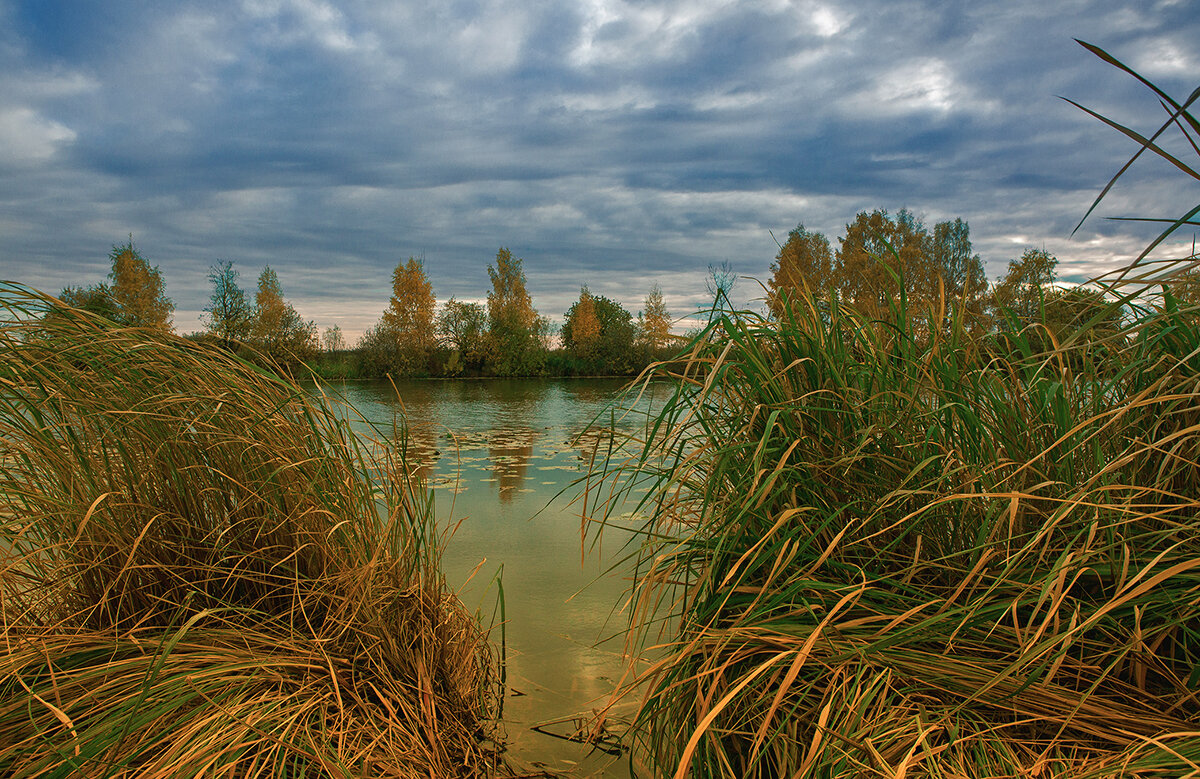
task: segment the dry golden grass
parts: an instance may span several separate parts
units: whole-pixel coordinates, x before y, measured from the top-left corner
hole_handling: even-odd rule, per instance
[[[833,300],[801,296],[787,302],[778,322],[747,313],[722,317],[692,342],[682,369],[661,368],[646,379],[668,376],[678,388],[640,438],[627,441],[625,462],[598,462],[596,474],[615,494],[600,499],[594,520],[646,485],[631,633],[659,657],[631,689],[642,693],[635,751],[656,774],[676,777],[888,777],[1054,777],[1058,779],[1200,776],[1200,308],[1177,299],[1168,289],[1196,265],[1195,257],[1154,265],[1142,259],[1106,280],[1110,306],[1068,335],[1036,323],[974,338],[953,304],[933,311],[910,311],[903,299],[870,316]],[[1200,92],[1179,104],[1142,79],[1160,98],[1168,116],[1151,138],[1107,122],[1196,179],[1200,174],[1157,144],[1162,133],[1177,127],[1199,154],[1200,124],[1188,111]],[[1199,205],[1167,224],[1154,246],[1200,212]],[[1123,305],[1121,331],[1097,326]],[[1089,47],[1107,61],[1140,78],[1104,52]]]
[[[0,333],[0,626],[5,652],[0,662],[0,774],[7,776],[484,776],[493,772],[495,757],[483,738],[495,705],[494,660],[483,630],[448,591],[439,572],[438,538],[430,494],[388,447],[362,441],[343,418],[293,384],[181,339],[123,329],[81,312],[61,310],[46,318],[53,301],[8,284]]]
[[[1182,776],[1200,765],[1200,385],[1200,323],[1194,310],[1147,310],[1122,334],[1042,353],[1024,351],[1025,335],[976,344],[956,329],[930,342],[898,306],[884,328],[851,311],[806,300],[782,323],[744,315],[724,319],[695,344],[678,390],[627,462],[605,474],[623,487],[648,484],[633,631],[664,655],[642,678],[641,750],[662,775],[745,777]],[[661,634],[648,629],[651,613],[671,615]]]

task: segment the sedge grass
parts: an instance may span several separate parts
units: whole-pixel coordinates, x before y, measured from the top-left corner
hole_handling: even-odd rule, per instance
[[[484,631],[449,592],[439,572],[439,540],[430,494],[393,448],[365,442],[338,415],[295,385],[238,360],[168,337],[122,328],[9,284],[3,290],[0,387],[0,620],[5,652],[0,663],[0,774],[16,777],[51,776],[480,776],[492,773],[494,758],[481,738],[496,707],[495,664]]]
[[[967,336],[960,320],[938,329],[897,303],[880,319],[804,297],[778,322],[743,314],[721,318],[695,341],[675,393],[631,456],[603,474],[630,487],[650,480],[637,589],[640,614],[667,610],[671,619],[658,660],[643,677],[638,749],[663,775],[731,777],[1184,775],[1195,770],[1200,741],[1200,422],[1200,333],[1191,310],[1144,309],[1126,331],[1037,350],[1047,334],[1018,333],[981,341]],[[643,645],[661,639],[641,626]]]
[[[722,777],[1200,777],[1200,329],[1197,308],[1151,289],[1194,267],[1194,258],[1162,263],[1143,257],[1106,280],[1112,308],[1125,308],[1122,330],[1094,328],[1111,309],[1065,335],[1037,323],[975,338],[954,302],[918,312],[903,297],[875,316],[805,293],[790,301],[777,321],[748,312],[720,317],[692,341],[681,364],[652,369],[645,379],[670,378],[678,387],[643,434],[626,442],[627,460],[598,461],[596,472],[618,494],[598,503],[595,519],[645,485],[631,639],[656,658],[631,689],[641,691],[634,761],[661,776]],[[1186,102],[1164,101],[1168,118],[1150,139],[1109,122],[1155,155],[1165,154],[1156,139],[1169,128],[1196,131]],[[1193,208],[1169,224],[1155,244],[1196,215]]]

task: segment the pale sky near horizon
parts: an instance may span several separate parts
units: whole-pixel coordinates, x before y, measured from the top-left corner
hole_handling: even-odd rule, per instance
[[[1156,160],[1143,159],[1075,236],[1069,235],[1100,189],[1137,147],[1057,96],[1067,96],[1141,130],[1152,131],[1165,116],[1149,91],[1073,42],[1077,37],[1107,49],[1182,102],[1200,83],[1200,11],[1194,2],[1010,2],[715,0],[450,0],[439,4],[369,0],[184,0],[165,4],[128,0],[0,0],[0,277],[50,291],[104,280],[109,248],[129,237],[163,273],[179,331],[197,330],[208,295],[207,268],[218,260],[233,260],[249,292],[264,263],[275,269],[287,295],[304,317],[356,336],[377,320],[390,294],[390,273],[399,260],[423,255],[438,298],[484,299],[488,265],[502,245],[522,259],[536,308],[557,324],[583,284],[636,312],[651,284],[660,283],[673,314],[684,315],[705,299],[705,269],[726,261],[739,273],[765,281],[780,241],[798,222],[835,240],[859,210],[909,208],[928,224],[962,216],[992,279],[1031,245],[1057,255],[1063,279],[1077,282],[1131,258],[1154,232],[1102,216],[1178,216],[1199,202],[1196,183]],[[744,279],[735,296],[749,302],[762,291]],[[1169,248],[1190,246],[1190,232]]]

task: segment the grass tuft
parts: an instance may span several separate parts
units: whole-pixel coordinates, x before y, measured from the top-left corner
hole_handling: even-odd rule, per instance
[[[1193,311],[1173,305],[1139,309],[1123,332],[1050,344],[1035,331],[973,339],[956,318],[909,311],[901,301],[875,319],[833,302],[803,298],[778,322],[747,313],[721,318],[694,341],[674,393],[642,438],[599,474],[630,491],[647,485],[634,613],[663,615],[659,633],[648,619],[633,627],[635,639],[659,658],[640,679],[643,701],[635,729],[641,758],[664,776],[767,777],[1183,776],[1200,763],[1200,398],[1200,332]]]
[[[238,360],[176,338],[125,329],[8,283],[0,291],[0,622],[5,652],[0,662],[0,774],[7,776],[477,776],[491,773],[494,759],[481,737],[496,706],[495,662],[483,631],[448,590],[439,571],[439,541],[430,493],[392,448],[359,439],[341,416],[297,386]]]

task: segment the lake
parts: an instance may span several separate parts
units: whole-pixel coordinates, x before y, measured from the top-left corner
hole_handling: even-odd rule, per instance
[[[426,381],[345,383],[330,386],[382,432],[392,435],[401,417],[407,420],[409,453],[434,489],[439,518],[457,527],[445,548],[443,571],[466,605],[489,621],[497,600],[496,576],[500,576],[505,601],[508,693],[504,711],[510,754],[534,770],[573,771],[573,776],[629,776],[626,762],[532,730],[536,726],[558,733],[571,733],[572,725],[561,721],[604,705],[627,665],[622,655],[630,565],[622,563],[625,533],[608,530],[599,548],[581,542],[581,522],[574,484],[585,473],[596,450],[603,456],[605,439],[594,434],[576,442],[576,436],[607,410],[625,382],[605,379],[543,379],[535,380]],[[644,412],[613,420],[621,428],[637,427],[646,420]],[[625,705],[618,713],[628,716],[633,708]]]

